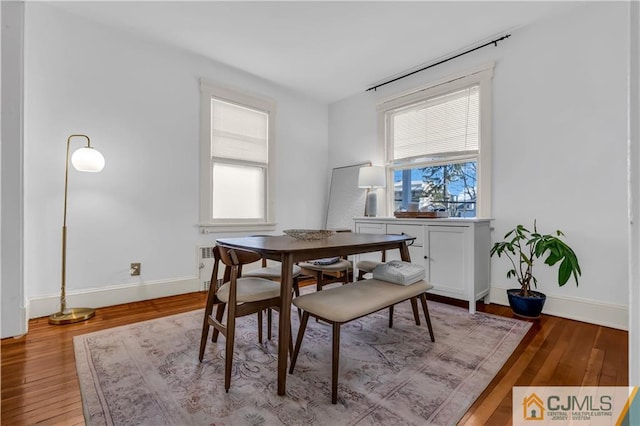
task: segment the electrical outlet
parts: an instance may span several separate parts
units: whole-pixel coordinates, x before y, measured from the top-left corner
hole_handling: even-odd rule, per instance
[[[130,266],[130,275],[133,276],[139,276],[141,272],[141,263],[137,262],[135,263],[131,263]]]

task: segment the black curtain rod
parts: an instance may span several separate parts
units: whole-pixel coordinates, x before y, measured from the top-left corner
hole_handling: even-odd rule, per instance
[[[497,47],[497,43],[511,36],[511,34],[507,34],[499,38],[460,53],[435,63],[416,70],[395,78],[380,84],[370,87],[365,91],[377,90],[377,88],[407,77],[430,68],[441,64],[477,50],[483,48],[492,44]]]

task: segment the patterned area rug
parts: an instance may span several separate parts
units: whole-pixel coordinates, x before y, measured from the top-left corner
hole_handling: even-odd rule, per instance
[[[75,353],[86,422],[90,425],[340,425],[453,425],[459,420],[504,364],[530,327],[527,322],[480,313],[471,315],[464,309],[429,301],[436,342],[430,342],[426,324],[416,327],[409,302],[396,305],[393,328],[389,330],[387,310],[343,325],[341,334],[340,373],[337,405],[331,405],[331,326],[310,319],[294,374],[287,376],[287,396],[277,396],[277,338],[260,345],[257,339],[257,316],[253,315],[238,319],[231,386],[228,394],[224,389],[224,336],[216,344],[209,341],[203,362],[197,362],[203,310],[194,311],[74,337]],[[297,334],[298,318],[293,311],[293,332]],[[277,329],[277,313],[273,325]]]

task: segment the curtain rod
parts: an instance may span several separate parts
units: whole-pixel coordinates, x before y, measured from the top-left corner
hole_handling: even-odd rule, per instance
[[[507,34],[497,39],[495,39],[482,45],[475,47],[455,55],[432,64],[419,69],[400,76],[379,84],[366,89],[366,91],[377,90],[377,88],[407,77],[430,68],[441,64],[477,50],[488,46],[492,44],[497,47],[497,43],[508,38],[512,34]]]

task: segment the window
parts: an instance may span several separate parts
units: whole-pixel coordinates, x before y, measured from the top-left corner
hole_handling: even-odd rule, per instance
[[[201,84],[201,111],[202,115],[201,144],[201,200],[200,217],[201,225],[210,228],[233,231],[240,230],[268,230],[273,228],[270,198],[273,196],[271,171],[272,155],[274,143],[275,102],[223,87],[203,80]]]
[[[421,211],[448,211],[451,217],[490,217],[490,80],[493,68],[489,66],[439,82],[381,102],[378,109],[381,138],[384,142],[389,182],[394,185],[387,185],[387,206],[392,211],[408,209],[409,203],[417,203]]]

